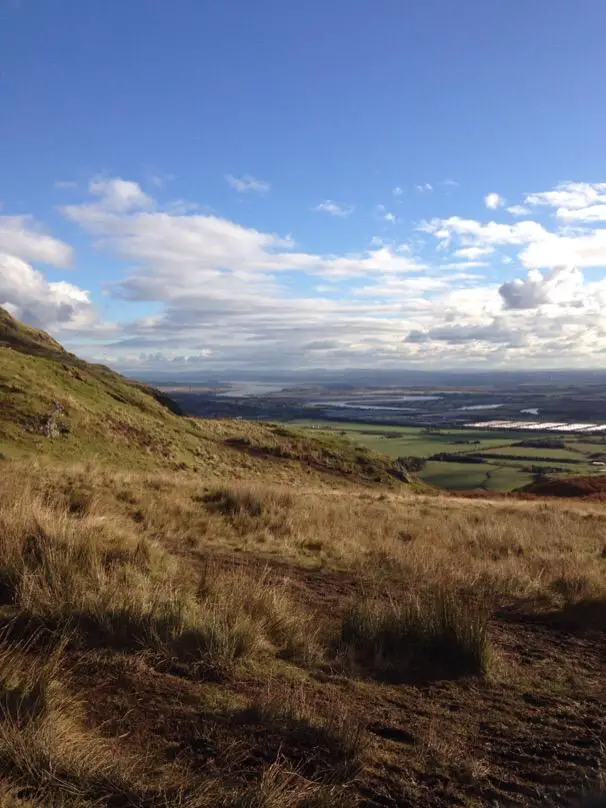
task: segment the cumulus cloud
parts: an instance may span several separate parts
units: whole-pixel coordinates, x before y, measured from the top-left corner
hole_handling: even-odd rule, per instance
[[[525,203],[530,206],[545,206],[554,209],[556,218],[567,222],[593,222],[606,221],[606,183],[563,182],[550,191],[528,194],[525,199]]]
[[[100,203],[105,209],[119,213],[131,210],[151,207],[152,200],[140,187],[137,183],[119,178],[105,178],[99,177],[92,180],[89,184],[89,190],[91,194],[100,198]]]
[[[421,193],[427,193],[433,191],[433,185],[429,183],[426,183],[428,182],[416,185],[416,190],[420,192]]]
[[[506,309],[534,309],[546,304],[563,305],[580,305],[579,296],[582,290],[583,282],[583,276],[579,269],[575,267],[560,266],[545,272],[530,270],[526,279],[517,279],[506,282],[500,286],[499,291]]]
[[[26,262],[14,255],[0,254],[0,305],[6,308],[15,316],[27,323],[41,328],[90,326],[94,319],[94,313],[88,293],[67,282],[48,282],[42,273],[36,270]]]
[[[72,248],[65,243],[47,234],[31,216],[0,216],[0,304],[16,316],[31,325],[51,329],[89,326],[96,319],[88,293],[71,283],[64,281],[49,281],[43,272],[35,268],[31,263],[37,263],[61,269],[71,267],[74,258]]]
[[[531,214],[532,212],[530,208],[522,205],[514,205],[507,207],[507,212],[515,216],[526,216]]]
[[[328,199],[311,208],[315,212],[322,212],[333,216],[342,217],[348,217],[354,210],[354,206],[350,205],[342,205],[338,204],[332,200]]]
[[[402,327],[395,315],[402,310],[401,303],[389,301],[366,303],[356,301],[351,291],[341,300],[290,294],[288,280],[293,272],[336,282],[408,275],[424,274],[426,268],[406,244],[373,244],[369,250],[343,254],[322,254],[299,251],[291,237],[258,231],[216,216],[155,210],[134,210],[118,213],[107,208],[102,201],[63,207],[64,213],[96,237],[99,246],[128,261],[132,268],[124,279],[109,286],[109,293],[130,301],[162,303],[163,312],[152,320],[133,322],[114,343],[113,352],[132,361],[132,349],[138,349],[149,356],[161,350],[165,357],[182,356],[184,345],[211,350],[209,357],[216,363],[253,361],[283,364],[290,360],[302,361],[312,343],[338,339],[340,360],[344,362],[352,350],[360,357],[369,339],[380,339],[381,349],[387,351],[387,343],[396,344]]]
[[[487,194],[484,198],[484,202],[487,208],[494,210],[504,205],[505,201],[497,192],[492,192]]]
[[[237,177],[231,174],[228,174],[224,177],[230,186],[240,193],[254,192],[261,193],[265,193],[269,191],[272,186],[266,181],[258,179],[253,176],[248,174],[241,177]]]
[[[398,186],[397,186],[393,188],[392,193],[395,197],[397,197],[402,196],[404,192],[402,187]]]

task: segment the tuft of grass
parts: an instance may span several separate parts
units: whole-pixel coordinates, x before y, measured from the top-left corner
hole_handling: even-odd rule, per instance
[[[463,602],[459,594],[441,589],[415,594],[408,592],[380,599],[366,599],[352,605],[343,616],[340,628],[339,645],[346,655],[377,675],[398,679],[451,678],[466,675],[481,675],[488,672],[491,654],[487,630],[489,613],[480,607]]]
[[[292,600],[283,584],[273,582],[267,569],[257,575],[241,572],[223,572],[214,576],[210,574],[204,584],[206,592],[206,603],[213,605],[225,614],[236,612],[257,632],[256,647],[269,646],[282,658],[296,663],[310,666],[320,661],[322,656],[318,625],[310,614]],[[238,599],[234,600],[234,593],[238,593]]]
[[[230,518],[245,516],[257,518],[281,511],[287,510],[293,506],[294,499],[289,492],[260,486],[245,486],[221,486],[207,493],[203,498],[209,509]]]
[[[263,512],[263,503],[261,497],[249,489],[238,490],[231,488],[221,487],[205,496],[204,500],[211,509],[221,513],[226,516],[231,517],[244,514],[253,517],[260,517]]]
[[[254,656],[260,649],[270,649],[295,662],[311,663],[319,654],[312,618],[294,606],[283,587],[273,584],[266,573],[259,576],[229,573],[220,574],[196,587],[193,580],[184,579],[180,563],[157,543],[128,532],[120,521],[98,518],[95,513],[74,515],[64,501],[52,505],[28,493],[4,504],[0,511],[0,599],[24,625],[71,632],[74,641],[85,647],[111,647],[128,652],[148,648],[208,670],[229,672],[238,661]]]

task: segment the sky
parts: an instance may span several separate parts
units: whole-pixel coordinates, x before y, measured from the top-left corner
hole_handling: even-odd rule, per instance
[[[49,331],[72,351],[131,373],[272,371],[316,368],[465,369],[600,368],[606,360],[606,101],[603,77],[604,0],[427,0],[421,3],[398,0],[67,0],[0,0],[0,304],[22,320]]]

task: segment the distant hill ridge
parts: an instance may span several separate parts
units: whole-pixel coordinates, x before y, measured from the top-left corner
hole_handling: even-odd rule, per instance
[[[167,467],[177,470],[204,471],[207,476],[268,477],[275,483],[309,480],[309,475],[336,476],[355,482],[392,484],[407,478],[402,469],[389,459],[329,434],[311,435],[305,432],[267,423],[194,419],[183,416],[175,403],[165,394],[123,376],[102,365],[89,363],[68,352],[47,333],[21,323],[0,307],[0,452],[9,457],[37,455],[77,461],[95,458],[125,468]]]

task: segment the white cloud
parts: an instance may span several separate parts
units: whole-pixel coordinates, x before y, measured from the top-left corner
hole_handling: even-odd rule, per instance
[[[341,205],[329,199],[327,199],[313,207],[311,211],[326,213],[333,216],[342,217],[348,217],[354,210],[354,206],[350,205]]]
[[[253,367],[271,370],[289,366],[312,367],[325,360],[332,366],[401,367],[471,367],[485,364],[518,367],[576,364],[602,366],[606,348],[606,281],[586,282],[579,269],[563,269],[560,265],[606,266],[606,229],[579,230],[574,219],[554,219],[568,225],[551,231],[536,221],[484,222],[453,216],[423,223],[419,228],[437,239],[439,260],[427,265],[409,245],[374,238],[367,249],[335,254],[307,252],[289,236],[253,229],[180,203],[162,208],[133,181],[98,178],[91,183],[92,200],[62,208],[65,214],[92,236],[97,247],[121,259],[126,270],[106,289],[111,296],[153,306],[155,314],[109,328],[98,323],[87,291],[50,276],[31,265],[37,261],[63,266],[72,259],[70,247],[43,233],[31,217],[0,217],[0,303],[32,322],[70,336],[70,346],[91,357],[132,369],[216,369]],[[499,284],[473,271],[496,255],[498,265],[511,257],[495,252],[498,247],[516,247],[527,276]],[[91,337],[110,340],[106,346],[91,347]],[[566,210],[582,211],[600,202]],[[415,239],[420,250],[427,237]]]
[[[507,211],[511,214],[515,216],[526,216],[531,214],[532,210],[528,207],[521,205],[514,205],[507,207]]]
[[[397,218],[396,214],[388,210],[384,205],[381,204],[376,206],[376,215],[385,221],[392,224],[396,222]]]
[[[73,251],[70,246],[48,235],[39,227],[31,216],[0,216],[0,252],[9,255],[13,255],[28,261],[40,262],[57,267],[67,267],[71,265],[73,258]]]
[[[443,270],[450,269],[460,269],[471,268],[486,267],[490,265],[489,262],[473,260],[468,261],[457,261],[448,263],[444,263],[439,265],[439,269]]]
[[[296,270],[311,275],[330,277],[357,277],[385,272],[394,273],[423,271],[424,266],[411,252],[407,245],[389,246],[381,245],[366,251],[338,255],[297,252],[292,238],[258,231],[213,215],[136,211],[120,214],[106,209],[102,203],[65,206],[63,210],[68,217],[80,224],[123,258],[145,265],[153,270],[136,277],[138,286],[151,288],[161,276],[176,279],[183,275],[185,287],[199,279],[205,284],[211,280],[223,284],[236,274],[240,280],[268,281],[274,274]]]
[[[504,205],[505,201],[499,194],[495,192],[491,192],[484,197],[484,201],[487,208],[494,210]]]
[[[480,257],[489,255],[494,252],[494,247],[489,246],[481,247],[475,246],[477,247],[467,247],[456,250],[455,255],[458,257],[474,261]]]
[[[532,241],[520,254],[519,258],[526,267],[535,268],[553,267],[561,264],[574,265],[581,267],[606,267],[606,229],[597,229],[574,236],[550,234],[545,238]]]
[[[533,241],[548,239],[552,236],[542,225],[533,221],[524,221],[511,224],[506,224],[491,222],[485,224],[475,220],[453,216],[447,219],[433,219],[428,222],[420,223],[419,230],[432,234],[447,245],[453,237],[459,237],[468,246],[520,245]]]
[[[39,327],[52,329],[90,326],[95,320],[94,311],[87,292],[70,283],[63,281],[48,281],[44,273],[32,266],[30,262],[43,264],[58,268],[70,268],[73,261],[73,250],[69,245],[45,233],[32,216],[0,216],[0,306],[6,307],[11,313],[28,323]]]
[[[534,309],[546,304],[561,305],[576,305],[579,301],[579,297],[583,290],[583,274],[575,267],[560,266],[545,272],[530,270],[526,279],[517,279],[503,283],[499,289],[499,293],[503,299],[506,309]]]
[[[587,222],[591,222],[606,221],[606,204],[597,204],[578,209],[573,209],[559,208],[556,212],[556,216],[560,219],[570,222],[574,221]]]
[[[90,193],[100,198],[100,203],[104,209],[116,212],[125,212],[131,210],[152,207],[152,198],[145,194],[136,182],[124,180],[120,178],[109,178],[97,177],[88,184]]]
[[[14,255],[0,254],[0,306],[6,307],[13,315],[34,326],[45,328],[89,326],[95,319],[88,293],[69,283],[63,282],[48,282],[42,273],[36,270],[26,262]]]
[[[417,191],[421,192],[422,193],[427,193],[433,191],[433,186],[429,183],[425,183],[417,185],[416,186]]]
[[[265,193],[269,191],[271,187],[269,182],[258,179],[248,174],[241,177],[236,177],[232,174],[228,174],[224,177],[230,186],[240,193],[244,193],[252,191],[259,193]]]
[[[547,206],[566,210],[583,208],[601,202],[606,202],[606,183],[562,182],[556,188],[546,192],[528,194],[525,198],[525,204],[535,206]]]
[[[392,194],[397,197],[402,196],[404,192],[403,188],[399,186],[397,186],[392,190]]]
[[[526,205],[537,206],[544,206],[554,208],[556,218],[568,222],[595,222],[606,221],[606,183],[565,182],[560,184],[550,191],[528,194],[525,199]]]

